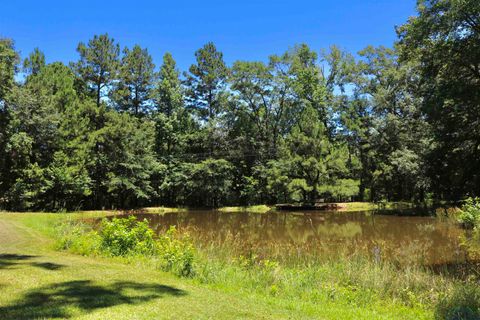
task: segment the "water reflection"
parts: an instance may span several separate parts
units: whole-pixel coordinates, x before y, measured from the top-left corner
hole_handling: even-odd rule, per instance
[[[171,225],[175,225],[179,231],[188,231],[198,245],[221,245],[227,242],[234,243],[238,250],[253,250],[266,256],[307,255],[317,255],[326,253],[335,254],[339,252],[355,252],[363,250],[378,259],[393,259],[401,263],[417,262],[424,264],[445,264],[465,261],[467,254],[461,249],[460,238],[465,232],[455,224],[434,217],[378,215],[371,212],[342,213],[326,212],[272,212],[267,214],[249,213],[223,213],[215,211],[188,211],[177,213],[168,213],[163,215],[147,214],[136,214],[138,219],[147,219],[151,227],[157,232],[163,232]]]

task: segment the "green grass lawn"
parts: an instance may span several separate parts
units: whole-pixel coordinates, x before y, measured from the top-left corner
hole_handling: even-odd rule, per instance
[[[198,280],[179,278],[168,273],[162,272],[140,262],[122,263],[114,259],[98,257],[84,257],[54,250],[52,237],[55,224],[60,220],[76,218],[79,214],[13,213],[0,213],[0,319],[65,318],[92,319],[311,319],[427,319],[432,317],[432,311],[421,308],[408,307],[393,303],[377,304],[370,306],[358,306],[333,301],[329,303],[315,303],[298,298],[288,299],[257,293],[228,282],[216,284],[201,284]],[[102,213],[86,213],[95,216]]]

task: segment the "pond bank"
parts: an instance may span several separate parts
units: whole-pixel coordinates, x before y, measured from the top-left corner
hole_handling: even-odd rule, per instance
[[[274,205],[264,205],[238,206],[233,206],[214,208],[177,207],[159,206],[155,206],[132,209],[121,209],[99,210],[90,210],[68,211],[69,214],[79,214],[84,216],[97,217],[109,215],[113,215],[127,213],[145,213],[160,214],[176,212],[183,212],[193,210],[211,210],[228,213],[245,212],[249,212],[264,213],[276,210]],[[368,202],[335,202],[337,203],[330,203],[332,211],[345,212],[367,211],[374,210],[405,210],[415,208],[415,204],[408,202],[384,202],[380,203]]]
[[[287,210],[317,210],[321,211],[324,210],[344,212],[364,211],[375,210],[405,210],[417,207],[417,205],[410,202],[337,202],[333,202],[331,203],[320,203],[313,206],[289,204],[280,204],[268,206],[269,205],[263,205],[228,207],[219,208],[218,210],[224,212],[257,212],[262,213],[278,209]]]

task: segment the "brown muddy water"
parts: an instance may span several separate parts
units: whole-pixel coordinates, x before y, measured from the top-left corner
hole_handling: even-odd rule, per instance
[[[305,212],[271,212],[264,214],[243,212],[239,213],[225,213],[212,211],[188,211],[176,213],[156,214],[134,214],[140,220],[146,219],[151,227],[158,233],[163,232],[173,225],[182,233],[187,232],[197,246],[213,250],[225,248],[233,254],[254,254],[265,258],[306,260],[313,257],[322,257],[365,252],[377,260],[388,259],[404,264],[416,263],[426,265],[439,265],[465,262],[468,258],[461,244],[463,239],[468,236],[464,230],[451,221],[430,216],[409,216],[386,214],[377,211],[353,212],[348,213],[315,211]]]

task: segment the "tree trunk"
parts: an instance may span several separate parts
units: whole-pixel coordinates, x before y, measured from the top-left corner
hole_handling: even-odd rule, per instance
[[[96,100],[97,106],[99,109],[100,105],[101,91],[101,84],[97,84],[97,91]]]

